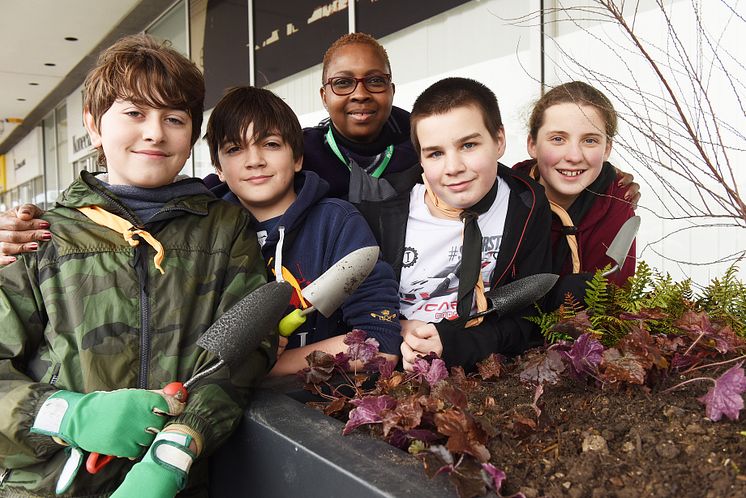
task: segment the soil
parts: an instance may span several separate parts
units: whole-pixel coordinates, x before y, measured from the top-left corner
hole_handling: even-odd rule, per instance
[[[738,434],[746,429],[745,422],[725,419],[713,423],[705,417],[704,406],[696,400],[711,387],[707,382],[693,383],[671,392],[661,393],[662,389],[684,379],[676,378],[663,383],[656,392],[634,385],[619,391],[578,384],[568,378],[555,386],[546,386],[539,402],[542,412],[538,429],[519,434],[514,431],[502,433],[490,441],[491,463],[508,474],[501,491],[504,497],[520,491],[528,498],[569,496],[575,498],[690,497],[705,498],[746,496],[746,436]],[[510,373],[493,384],[484,384],[486,390],[507,410],[517,406],[524,416],[536,418],[531,404],[534,390],[520,382],[515,373]]]

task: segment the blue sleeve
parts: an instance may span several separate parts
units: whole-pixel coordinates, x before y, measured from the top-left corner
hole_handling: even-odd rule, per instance
[[[351,329],[356,328],[366,331],[368,336],[376,339],[379,343],[379,352],[400,355],[401,338],[400,334],[398,285],[391,266],[382,260],[379,255],[379,259],[371,273],[361,285],[343,304],[341,308],[344,323]],[[378,245],[370,229],[361,214],[350,205],[346,215],[339,225],[333,251],[333,262],[338,261],[351,252],[361,248]]]

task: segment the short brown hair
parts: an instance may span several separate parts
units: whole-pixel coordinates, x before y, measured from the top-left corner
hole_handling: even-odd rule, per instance
[[[605,133],[610,142],[617,132],[617,114],[611,102],[601,91],[586,83],[579,81],[573,81],[555,87],[542,96],[534,105],[529,121],[529,133],[534,142],[537,138],[538,132],[543,124],[545,111],[551,106],[566,103],[572,103],[591,106],[598,110],[605,124]]]
[[[364,33],[350,33],[342,36],[332,43],[324,54],[322,68],[322,83],[326,83],[326,77],[328,66],[337,50],[345,46],[356,44],[368,45],[373,48],[385,63],[389,74],[391,74],[391,65],[386,50],[375,38],[368,34]]]
[[[253,123],[253,141],[257,141],[276,133],[290,146],[295,162],[303,156],[303,132],[296,115],[286,102],[269,90],[248,86],[230,88],[215,106],[208,121],[205,139],[207,140],[213,165],[220,170],[219,155],[220,148],[226,144],[244,144],[247,129]]]
[[[96,65],[88,74],[84,83],[84,108],[93,116],[96,127],[100,131],[101,118],[117,99],[129,100],[138,105],[145,105],[155,108],[171,108],[185,111],[190,115],[192,122],[191,142],[193,146],[199,136],[203,119],[205,88],[203,76],[195,64],[170,46],[168,41],[160,42],[148,35],[138,34],[124,37],[100,54]],[[103,152],[99,147],[99,162],[105,163]]]
[[[414,103],[410,118],[411,130],[411,140],[418,154],[421,150],[416,131],[416,125],[419,120],[434,115],[444,114],[455,108],[473,106],[481,112],[485,126],[492,137],[496,137],[503,126],[498,102],[494,93],[485,85],[472,79],[457,77],[450,77],[438,81],[423,91]]]

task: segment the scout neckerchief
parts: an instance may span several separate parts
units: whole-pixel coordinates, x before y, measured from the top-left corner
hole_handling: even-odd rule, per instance
[[[163,275],[165,272],[161,265],[165,255],[165,251],[161,243],[145,230],[136,228],[128,221],[97,206],[88,206],[76,208],[83,214],[97,224],[103,226],[120,233],[129,244],[130,246],[135,247],[139,245],[140,241],[132,237],[137,234],[157,251],[154,257],[154,265]]]
[[[462,240],[462,258],[460,267],[459,284],[457,299],[457,311],[459,318],[466,318],[471,314],[472,302],[476,301],[477,311],[483,311],[487,309],[487,304],[481,272],[482,236],[478,223],[478,217],[490,209],[496,197],[498,183],[496,178],[491,189],[482,199],[469,209],[460,209],[450,206],[437,197],[428,184],[427,180],[423,174],[426,191],[435,209],[446,217],[454,220],[458,219],[463,221]],[[465,325],[466,328],[472,327],[481,323],[484,317],[480,317],[468,321]]]
[[[332,151],[347,168],[351,171],[350,161],[343,155],[336,142],[330,125],[326,134],[326,139]],[[381,162],[370,176],[377,178],[381,176],[387,167],[393,155],[394,150],[394,146],[390,144],[386,148],[383,154],[383,158]]]

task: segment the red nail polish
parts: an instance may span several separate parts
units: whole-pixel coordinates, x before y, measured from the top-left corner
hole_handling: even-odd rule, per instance
[[[53,235],[49,232],[46,232],[42,234],[42,240],[47,241],[51,240],[52,236]]]
[[[39,224],[39,228],[40,228],[44,229],[49,228],[50,224],[49,222],[45,221],[41,221]]]
[[[29,250],[34,251],[36,251],[38,248],[38,244],[35,242],[31,242],[33,243],[29,243],[28,246]]]

